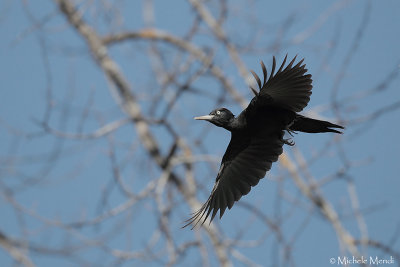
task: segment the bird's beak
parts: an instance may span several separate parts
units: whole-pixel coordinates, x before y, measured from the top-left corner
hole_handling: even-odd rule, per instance
[[[209,121],[213,119],[214,116],[212,115],[203,115],[205,116],[194,117],[195,120],[205,120]]]

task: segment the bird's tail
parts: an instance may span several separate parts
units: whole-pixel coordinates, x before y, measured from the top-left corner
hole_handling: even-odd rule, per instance
[[[329,122],[305,117],[301,115],[296,114],[296,118],[293,123],[289,128],[292,131],[297,131],[310,133],[314,133],[331,132],[342,134],[342,132],[331,128],[337,128],[344,129],[344,127],[339,125],[335,124]]]

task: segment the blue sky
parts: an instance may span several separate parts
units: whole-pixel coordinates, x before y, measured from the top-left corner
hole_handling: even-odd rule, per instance
[[[112,179],[110,162],[108,156],[110,144],[108,138],[92,141],[64,140],[53,136],[43,135],[39,123],[45,117],[47,88],[51,88],[54,108],[50,122],[54,128],[67,132],[77,132],[82,124],[82,132],[91,132],[101,125],[101,121],[110,122],[124,117],[109,91],[106,79],[89,55],[80,37],[69,29],[51,1],[42,1],[38,4],[20,1],[4,1],[0,6],[0,69],[3,87],[0,91],[0,175],[2,190],[0,231],[15,239],[23,239],[27,236],[34,244],[50,244],[56,248],[70,239],[66,232],[55,227],[47,229],[41,220],[26,214],[19,216],[5,196],[5,187],[19,188],[15,195],[16,200],[27,209],[35,210],[41,217],[56,221],[73,222],[80,218],[91,218],[99,214],[102,193],[110,189],[107,208],[118,206],[125,201],[115,188],[109,189]],[[356,124],[354,121],[400,100],[400,27],[400,2],[395,0],[377,1],[310,1],[251,1],[249,6],[240,1],[229,2],[241,16],[231,15],[223,26],[231,37],[243,42],[252,37],[254,29],[263,30],[272,34],[260,37],[259,47],[263,42],[267,46],[280,34],[279,30],[288,14],[295,14],[289,30],[285,31],[276,45],[280,49],[244,55],[243,60],[248,68],[260,73],[259,60],[263,60],[270,67],[272,54],[281,61],[284,55],[304,57],[309,71],[313,76],[313,95],[305,112],[315,112],[327,119],[334,120],[338,117],[349,123],[339,147],[329,146],[326,157],[316,160],[310,165],[313,175],[319,179],[330,175],[344,164],[337,155],[342,149],[353,165],[347,174],[354,182],[370,237],[385,243],[390,242],[400,225],[398,209],[400,184],[399,145],[398,140],[400,109],[395,109],[375,119]],[[306,229],[299,236],[293,251],[297,266],[328,266],[329,258],[339,256],[338,244],[331,226],[319,215],[314,214]],[[129,180],[134,191],[139,191],[149,181],[159,176],[160,170],[146,161],[144,150],[136,139],[132,125],[124,125],[113,135],[119,163],[122,167],[122,174],[134,177]],[[144,42],[133,49],[128,43],[110,49],[110,54],[120,65],[146,110],[151,109],[145,100],[160,91],[154,77],[148,77],[150,66],[146,56],[147,46]],[[188,140],[193,140],[206,130],[204,143],[208,153],[222,157],[230,136],[222,130],[191,119],[195,116],[206,114],[215,107],[215,102],[206,100],[199,105],[198,96],[187,96],[174,112],[179,113],[177,124],[187,125],[185,135]],[[81,230],[82,235],[92,238],[115,231],[116,225],[143,225],[139,228],[132,228],[130,234],[135,237],[131,246],[135,248],[147,240],[156,222],[148,212],[155,208],[150,202],[133,208],[131,213],[112,219],[100,230],[89,227]],[[275,182],[286,174],[279,164],[275,164],[269,175],[242,200],[247,203],[259,203],[265,213],[274,218],[279,186],[284,185],[284,190],[294,194],[298,193],[290,179],[281,184]],[[155,1],[155,26],[179,36],[187,31],[186,21],[191,21],[194,12],[185,1]],[[36,266],[68,266],[90,262],[112,265],[112,261],[96,249],[92,248],[82,252],[82,262],[69,262],[57,257],[32,256]],[[324,194],[344,218],[350,210],[346,183],[338,181],[322,189]],[[124,29],[139,30],[143,27],[143,1],[131,2],[120,2]],[[334,140],[331,135],[295,135],[296,145],[306,159],[310,159],[328,142]],[[230,79],[248,100],[252,96],[222,47],[216,47],[215,56]],[[274,238],[259,248],[242,248],[242,253],[262,266],[272,266],[276,256],[273,252]],[[236,220],[249,214],[243,207],[235,206],[219,224],[228,238],[232,238],[236,227],[243,227],[246,223]],[[338,113],[332,111],[332,97],[339,103],[356,93],[377,88],[392,74],[394,78],[378,93],[365,98],[352,100]],[[197,173],[206,189],[200,199],[205,200],[214,180],[216,170],[199,163]],[[289,237],[299,226],[298,218],[305,220],[309,217],[297,209],[283,227]],[[221,85],[211,79],[199,78],[193,86],[214,95]],[[124,232],[111,239],[109,246],[126,250],[129,242]],[[189,212],[188,206],[180,205],[172,221],[177,228]],[[356,221],[343,219],[343,224],[353,235],[360,236]],[[89,21],[102,33],[108,33],[112,28],[100,19]],[[0,248],[0,266],[11,266],[12,258]],[[246,236],[247,240],[257,239],[261,226],[258,221]],[[165,132],[154,130],[166,150],[171,141]],[[198,46],[207,46],[212,38],[206,33],[194,40]],[[199,258],[193,250],[180,264],[199,263]],[[40,20],[48,20],[41,32],[33,25],[30,15]],[[225,104],[237,115],[242,108],[228,98]],[[86,106],[91,100],[93,104],[89,119],[80,121]],[[177,230],[179,241],[190,239],[192,232]],[[37,181],[33,187],[24,185],[21,181],[31,179]],[[336,96],[331,93],[342,72]],[[254,19],[254,25],[243,24],[244,18]],[[313,34],[303,42],[295,43],[310,32]],[[400,250],[398,239],[391,247],[396,251]],[[378,251],[370,250],[370,256],[380,255]],[[285,147],[289,155],[293,156],[293,149]],[[361,33],[359,42],[355,42],[356,35]],[[163,112],[161,106],[155,113]]]

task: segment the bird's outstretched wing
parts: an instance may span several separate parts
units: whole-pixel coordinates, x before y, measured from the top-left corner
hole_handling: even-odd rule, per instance
[[[307,70],[304,63],[302,66],[304,59],[300,60],[297,64],[293,66],[296,59],[296,57],[284,68],[287,58],[287,54],[282,64],[275,74],[276,62],[275,57],[273,57],[273,61],[271,73],[269,77],[268,76],[267,70],[263,62],[261,60],[261,65],[263,72],[263,83],[256,73],[252,71],[252,73],[258,84],[260,91],[258,94],[252,87],[252,91],[258,96],[256,98],[261,102],[266,99],[271,100],[275,104],[279,106],[284,107],[295,112],[300,112],[306,107],[310,99],[312,84],[311,74],[305,74]],[[269,105],[272,102],[267,101]]]
[[[221,166],[215,184],[209,197],[203,206],[189,219],[184,227],[192,224],[192,229],[200,222],[201,226],[207,219],[211,215],[210,223],[220,209],[220,219],[225,212],[226,208],[231,209],[235,201],[237,201],[244,195],[248,194],[252,186],[258,185],[259,180],[263,178],[268,170],[270,170],[272,163],[278,160],[279,155],[283,152],[282,148],[283,144],[282,138],[284,134],[282,130],[271,131],[271,129],[265,129],[259,131],[250,138],[239,133],[233,131],[229,145],[222,160]]]

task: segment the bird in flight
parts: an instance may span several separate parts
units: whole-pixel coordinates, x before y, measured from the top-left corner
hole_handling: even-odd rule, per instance
[[[273,56],[272,69],[269,78],[265,65],[261,61],[261,66],[263,73],[263,82],[255,72],[251,71],[259,87],[259,92],[252,88],[251,89],[255,95],[247,107],[236,117],[227,108],[219,108],[204,116],[197,117],[193,119],[208,121],[231,132],[231,139],[223,158],[216,179],[215,184],[209,197],[202,207],[189,219],[183,227],[192,225],[192,229],[199,223],[203,224],[211,214],[210,224],[219,210],[221,219],[227,207],[231,209],[235,202],[250,192],[252,186],[256,186],[271,168],[272,163],[277,161],[279,156],[283,151],[283,144],[293,146],[294,142],[290,139],[284,139],[285,130],[293,137],[292,133],[298,132],[317,133],[326,132],[341,133],[337,128],[344,129],[342,126],[325,121],[309,118],[299,114],[307,105],[310,99],[312,84],[311,74],[306,74],[307,70],[303,59],[294,65],[296,57],[285,67],[287,56],[275,74],[276,61]]]

